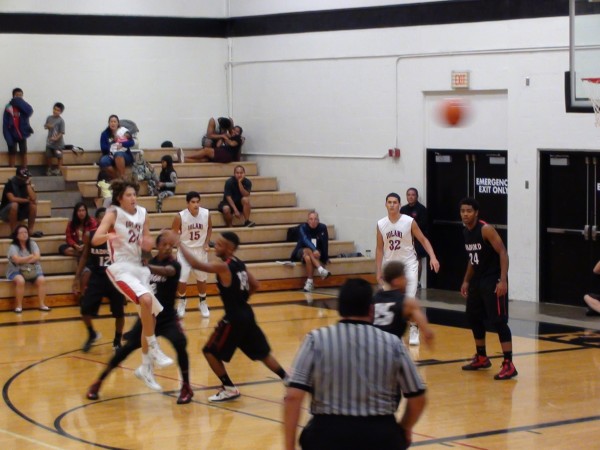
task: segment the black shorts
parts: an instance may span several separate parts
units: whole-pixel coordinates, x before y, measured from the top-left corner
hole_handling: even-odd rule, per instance
[[[477,319],[486,320],[493,322],[507,322],[509,313],[508,308],[508,296],[498,297],[495,292],[496,286],[498,282],[498,277],[493,276],[470,281],[466,305],[466,310],[467,316]]]
[[[299,442],[303,450],[362,450],[366,449],[389,450],[402,450],[408,448],[405,432],[392,415],[359,417],[328,415],[314,415],[301,433]]]
[[[22,221],[29,218],[29,203],[18,203],[18,207],[17,218],[18,221]],[[8,218],[10,211],[12,203],[13,202],[9,203],[0,210],[0,219],[5,222],[8,222]],[[15,230],[10,230],[13,231]]]
[[[25,139],[21,139],[23,140],[15,141],[13,145],[9,146],[8,147],[8,153],[14,156],[17,152],[17,146],[18,146],[20,154],[26,154],[28,149],[27,144],[27,140]]]
[[[228,202],[226,201],[221,201],[218,206],[218,212],[219,210],[222,214],[223,212],[223,208],[226,206],[230,207],[231,210],[231,208]],[[242,201],[238,202],[234,202],[235,205],[239,212],[240,210],[240,213],[243,209],[243,206],[241,202]],[[233,215],[233,210],[231,212]]]
[[[203,351],[212,354],[222,361],[229,362],[236,350],[238,348],[252,360],[261,360],[265,358],[270,354],[271,350],[267,340],[264,334],[253,318],[249,320],[242,321],[230,322],[224,317],[219,322],[206,344]]]
[[[114,286],[106,274],[100,273],[92,272],[88,284],[81,301],[80,311],[82,315],[89,316],[97,316],[103,298],[108,297],[110,304],[110,309],[113,317],[118,318],[124,317],[124,308],[125,298]]]

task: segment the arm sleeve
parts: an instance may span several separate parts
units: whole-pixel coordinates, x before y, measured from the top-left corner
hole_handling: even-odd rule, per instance
[[[73,238],[73,228],[72,221],[69,221],[67,225],[65,233],[66,239],[66,243],[71,246],[73,246],[77,244]]]
[[[242,183],[245,189],[249,192],[251,192],[252,188],[252,183],[249,179],[245,178],[244,177],[244,181]]]
[[[100,140],[100,145],[101,151],[103,155],[108,155],[110,152],[110,147],[109,136],[106,130],[101,133]]]
[[[10,103],[14,106],[18,108],[21,113],[28,117],[30,117],[33,113],[33,108],[26,101],[19,97],[14,97],[11,101]]]
[[[236,181],[232,178],[230,178],[225,182],[224,191],[224,197],[231,196],[233,197],[233,193],[232,184]]]
[[[297,354],[296,355],[288,382],[289,386],[301,389],[307,391],[312,391],[313,379],[314,358],[315,352],[313,331],[305,336],[304,340]]]
[[[307,230],[309,226],[309,225],[305,223],[300,226],[299,231],[299,239],[298,244],[299,244],[301,248],[309,248],[314,251],[318,249],[313,244]]]
[[[175,188],[177,184],[177,175],[175,171],[172,171],[170,175],[170,179],[171,181],[165,183],[165,186],[168,188]]]

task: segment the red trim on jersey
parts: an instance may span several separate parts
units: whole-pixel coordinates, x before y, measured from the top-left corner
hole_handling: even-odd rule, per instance
[[[123,281],[117,281],[108,270],[106,272],[115,287],[130,301],[139,306],[139,301],[137,296],[133,290]]]

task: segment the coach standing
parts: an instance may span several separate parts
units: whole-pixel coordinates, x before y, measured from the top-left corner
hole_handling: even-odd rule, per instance
[[[380,450],[409,448],[412,438],[412,430],[422,413],[426,404],[425,386],[405,347],[397,336],[373,327],[372,288],[366,281],[359,279],[349,279],[341,288],[339,296],[339,313],[342,319],[336,324],[314,330],[306,336],[297,355],[289,378],[284,408],[285,450],[295,450],[297,430],[302,402],[307,391],[312,393],[311,412],[313,416],[300,435],[300,446],[305,450],[319,449],[346,450],[371,448]],[[402,395],[407,399],[406,408],[398,424],[394,415],[398,408]]]

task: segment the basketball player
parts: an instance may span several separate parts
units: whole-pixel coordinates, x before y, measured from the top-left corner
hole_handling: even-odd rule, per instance
[[[413,237],[419,241],[429,256],[431,269],[437,273],[439,269],[439,263],[428,239],[424,236],[416,222],[410,216],[400,213],[400,196],[396,193],[389,193],[386,198],[387,216],[379,220],[377,224],[377,241],[376,252],[377,280],[383,287],[384,281],[382,275],[383,265],[392,260],[397,260],[403,262],[405,267],[405,275],[407,280],[406,293],[408,297],[415,298],[418,284],[418,261],[413,242]],[[418,325],[411,323],[409,337],[409,345],[420,345]]]
[[[82,297],[80,309],[82,319],[88,331],[88,337],[82,349],[83,352],[88,352],[94,342],[100,338],[100,334],[94,330],[91,318],[97,316],[103,297],[108,297],[112,315],[115,319],[115,332],[112,349],[116,350],[121,347],[121,342],[124,324],[124,297],[112,284],[106,273],[106,268],[110,264],[107,243],[96,246],[90,245],[96,229],[85,234],[83,238],[83,248],[73,282],[73,293],[81,293],[80,280],[82,272],[87,267],[91,273]]]
[[[518,373],[512,361],[512,335],[508,323],[507,273],[508,269],[508,254],[501,238],[495,228],[479,220],[479,204],[474,198],[464,198],[460,203],[460,211],[461,219],[465,227],[463,231],[465,243],[465,247],[469,260],[460,293],[466,298],[466,314],[475,340],[476,352],[470,363],[461,368],[466,371],[472,371],[492,367],[486,352],[486,329],[484,321],[488,320],[495,326],[503,353],[504,358],[500,372],[493,377],[497,380],[506,380],[515,377]]]
[[[179,280],[180,266],[172,255],[173,245],[164,233],[157,236],[156,243],[158,250],[157,256],[150,260],[147,267],[151,270],[151,285],[155,289],[156,295],[165,309],[157,318],[156,329],[157,335],[166,337],[175,348],[182,377],[182,387],[176,404],[183,404],[190,403],[194,394],[189,383],[189,360],[186,348],[187,340],[175,311],[176,286]],[[97,400],[101,385],[110,372],[126,359],[130,354],[141,346],[142,323],[139,318],[128,333],[130,337],[124,347],[118,350],[100,375],[99,379],[89,387],[86,396],[89,400]],[[151,377],[152,383],[147,385],[154,390],[161,390],[161,386]],[[137,377],[140,368],[135,371]]]
[[[180,235],[179,246],[185,246],[194,253],[195,258],[203,262],[208,262],[208,252],[212,229],[212,223],[209,210],[200,206],[200,193],[191,190],[186,195],[187,208],[179,212],[175,217],[171,229]],[[181,266],[181,273],[177,290],[178,302],[177,311],[178,317],[183,318],[185,314],[187,301],[186,294],[187,284],[192,268],[182,255],[178,252],[177,259]],[[199,270],[194,270],[199,296],[199,308],[203,317],[207,318],[210,314],[206,301],[206,287],[207,273]]]
[[[233,255],[239,244],[239,237],[233,232],[223,232],[215,242],[215,249],[219,262],[209,263],[198,261],[192,252],[184,246],[179,247],[181,252],[193,268],[217,275],[217,285],[224,305],[225,315],[220,321],[203,349],[204,355],[213,371],[221,380],[222,388],[214,395],[207,398],[211,402],[222,402],[236,399],[241,395],[227,374],[224,362],[229,362],[237,348],[241,349],[251,360],[260,360],[272,371],[282,379],[287,376],[286,372],[272,355],[267,339],[255,320],[254,314],[248,302],[250,295],[258,289],[258,282],[251,273],[246,270],[245,263]]]
[[[424,314],[417,299],[408,297],[404,294],[407,282],[405,275],[404,264],[399,261],[389,261],[383,269],[383,278],[385,282],[386,290],[377,292],[373,297],[372,302],[375,306],[373,325],[387,332],[394,334],[402,339],[407,327],[407,319],[417,324],[424,337],[427,344],[431,345],[434,335]]]
[[[110,265],[106,270],[108,277],[115,286],[126,298],[137,306],[142,325],[142,365],[139,371],[139,376],[149,385],[153,380],[153,366],[165,367],[173,363],[173,360],[162,353],[155,335],[155,318],[163,309],[150,287],[150,270],[142,264],[142,251],[150,252],[153,243],[150,232],[146,209],[136,204],[139,185],[118,179],[110,183],[113,194],[112,206],[107,212],[90,242],[94,247],[108,242]]]

